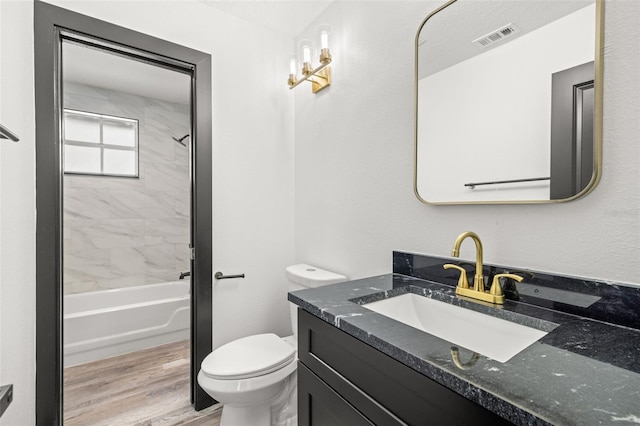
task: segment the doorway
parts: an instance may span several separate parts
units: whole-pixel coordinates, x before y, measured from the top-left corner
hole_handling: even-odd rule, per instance
[[[106,111],[88,111],[65,104],[62,76],[65,58],[64,52],[71,45],[96,52],[186,76],[188,122],[185,131],[166,135],[174,152],[178,141],[185,152],[177,151],[186,160],[185,174],[187,185],[186,209],[191,219],[187,224],[184,261],[191,275],[190,294],[190,378],[191,402],[198,411],[214,402],[197,384],[196,376],[199,366],[211,349],[212,327],[211,257],[211,60],[210,55],[37,1],[34,5],[35,74],[36,78],[36,204],[38,214],[36,232],[37,293],[36,298],[36,421],[38,425],[58,425],[63,423],[63,411],[64,325],[63,321],[65,272],[77,260],[65,256],[65,244],[73,243],[65,235],[64,196],[65,191],[74,191],[65,184],[63,170],[87,173],[86,163],[94,164],[89,174],[116,174],[121,181],[139,179],[141,159],[137,157],[141,147],[135,136],[125,136],[126,143],[101,141],[96,146],[95,141],[70,138],[65,157],[64,118],[75,120],[86,130],[88,123],[98,130],[98,135],[116,132],[122,135],[134,135],[135,119]],[[84,160],[72,164],[72,153],[85,152]]]

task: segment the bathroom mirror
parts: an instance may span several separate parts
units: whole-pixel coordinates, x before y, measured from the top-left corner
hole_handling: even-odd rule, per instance
[[[589,193],[596,185],[601,175],[602,127],[602,45],[603,0],[538,1],[534,0],[452,0],[428,16],[419,28],[416,38],[416,116],[414,189],[419,200],[427,204],[475,204],[548,203],[574,200]]]

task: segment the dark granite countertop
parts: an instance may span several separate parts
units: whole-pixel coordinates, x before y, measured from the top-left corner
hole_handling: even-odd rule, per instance
[[[430,280],[395,273],[289,293],[289,300],[303,309],[441,384],[516,424],[529,425],[535,424],[578,425],[640,424],[640,330],[527,303],[508,300],[500,308],[456,296],[454,286]],[[455,365],[451,356],[451,343],[364,308],[361,304],[410,292],[538,328],[553,330],[504,364],[481,355],[473,366],[463,370]],[[460,347],[460,358],[464,361],[471,359],[473,353]]]

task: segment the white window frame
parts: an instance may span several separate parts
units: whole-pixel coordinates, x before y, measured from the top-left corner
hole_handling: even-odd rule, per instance
[[[100,156],[100,171],[92,172],[64,171],[65,174],[82,175],[107,176],[139,178],[139,121],[135,119],[106,115],[70,109],[65,108],[63,114],[65,120],[68,115],[92,119],[98,122],[100,130],[100,138],[99,143],[68,139],[63,135],[64,146],[72,146],[85,147],[99,150]],[[126,151],[133,151],[135,156],[135,172],[132,174],[117,174],[104,172],[104,149],[110,149]],[[105,121],[127,123],[134,124],[135,143],[133,147],[105,143],[103,139],[103,126]]]

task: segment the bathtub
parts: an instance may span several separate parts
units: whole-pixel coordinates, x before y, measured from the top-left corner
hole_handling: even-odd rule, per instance
[[[64,309],[64,366],[67,367],[167,343],[190,339],[190,283],[188,279],[179,281],[69,295],[64,297],[63,305]]]

